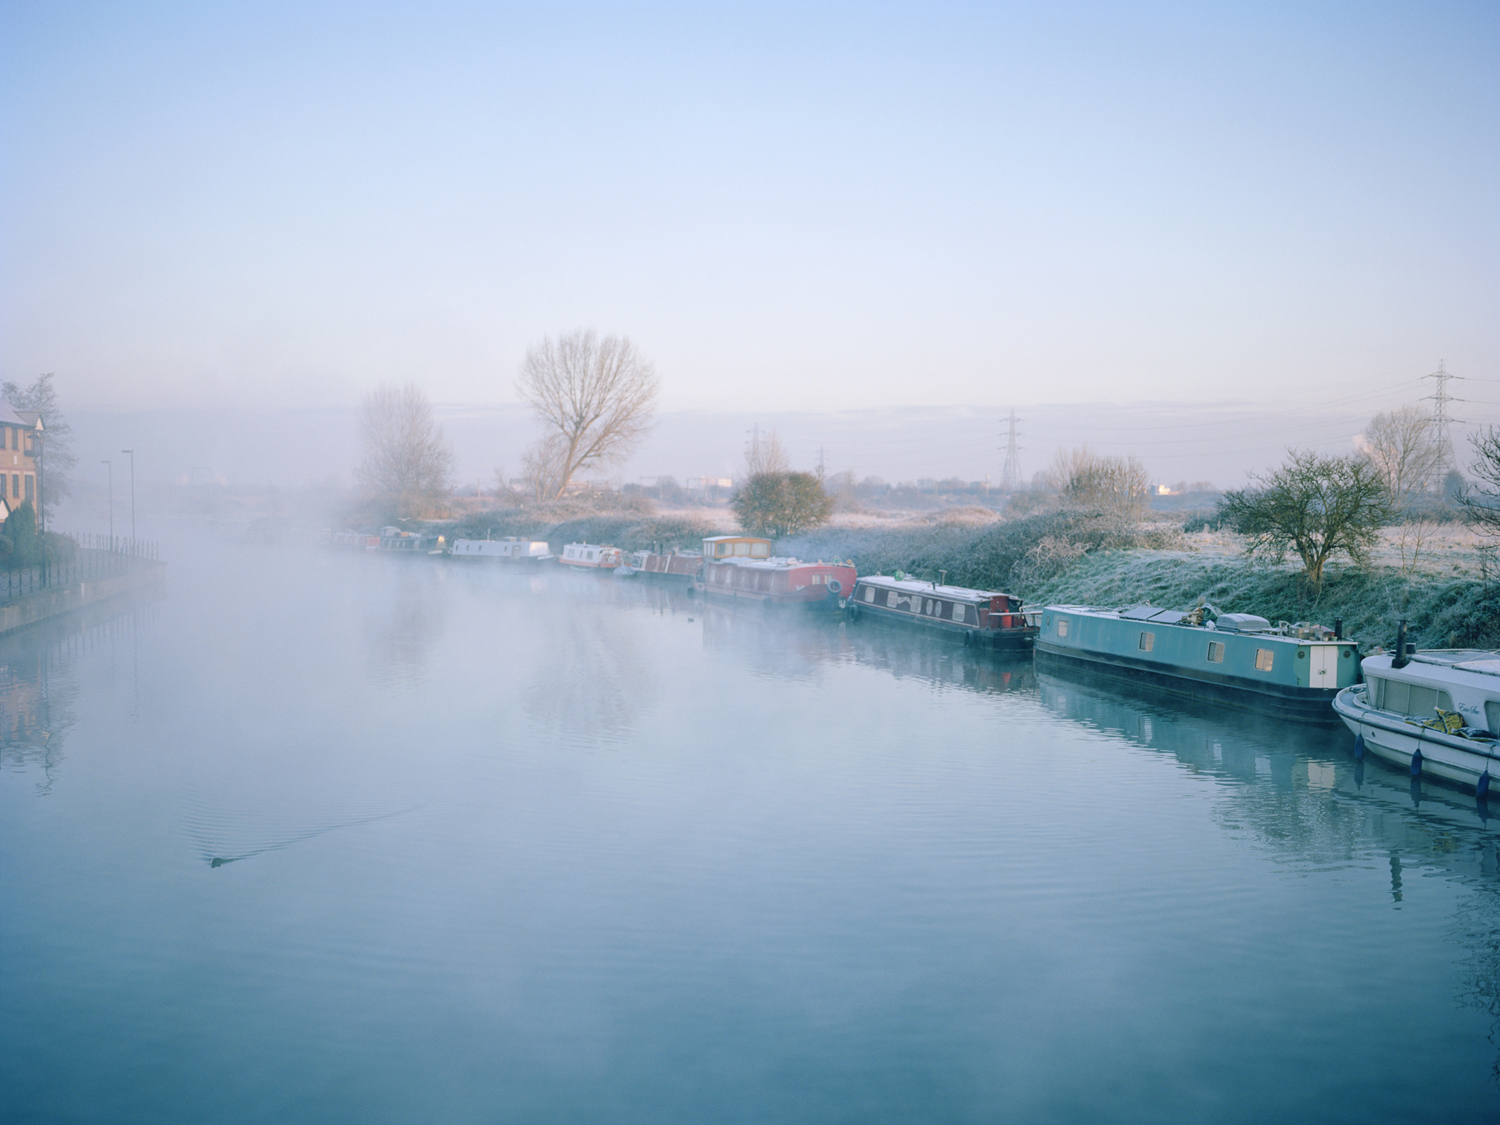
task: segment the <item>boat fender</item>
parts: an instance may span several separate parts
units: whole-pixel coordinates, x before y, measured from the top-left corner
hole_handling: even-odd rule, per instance
[[[974,635],[973,631],[965,631],[963,642],[964,647],[970,647],[974,642]]]
[[[1354,746],[1354,757],[1356,761],[1362,760],[1366,750],[1366,745],[1362,735],[1357,735]]]
[[[1479,800],[1486,800],[1490,786],[1491,776],[1487,769],[1479,778],[1476,785],[1476,795]]]
[[[1410,769],[1411,776],[1415,778],[1419,777],[1421,773],[1423,764],[1423,756],[1419,748],[1413,752]]]

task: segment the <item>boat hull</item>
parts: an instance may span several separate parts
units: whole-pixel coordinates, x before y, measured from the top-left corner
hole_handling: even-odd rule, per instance
[[[1411,722],[1405,717],[1369,706],[1366,684],[1341,690],[1333,704],[1334,712],[1361,742],[1365,751],[1381,759],[1411,772],[1413,776],[1432,777],[1488,794],[1490,777],[1500,770],[1500,743],[1468,738]]]
[[[730,562],[711,562],[706,564],[701,577],[694,580],[694,589],[708,597],[719,599],[816,610],[844,610],[856,579],[853,566],[804,563],[788,560],[739,560]]]
[[[1035,647],[1035,660],[1038,670],[1082,672],[1099,681],[1148,689],[1181,699],[1206,700],[1237,709],[1332,725],[1339,722],[1331,707],[1338,689],[1313,689],[1274,684],[1247,684],[1233,677],[1208,674],[1183,674],[1166,671],[1159,666],[1113,654],[1060,650],[1039,640]]]

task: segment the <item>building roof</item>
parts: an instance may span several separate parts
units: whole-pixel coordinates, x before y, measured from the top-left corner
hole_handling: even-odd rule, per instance
[[[42,428],[39,421],[40,417],[39,412],[16,410],[8,400],[0,399],[0,424],[8,424],[38,429]]]

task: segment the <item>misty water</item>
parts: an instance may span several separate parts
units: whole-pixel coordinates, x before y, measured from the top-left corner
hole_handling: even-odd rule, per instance
[[[875,626],[724,609],[642,581],[186,539],[168,545],[169,579],[162,593],[0,643],[0,1108],[6,1122],[953,1122],[1494,1120],[1499,1111],[1500,827],[1466,796],[1354,759],[1342,730],[1258,722],[1036,675],[1030,666]]]

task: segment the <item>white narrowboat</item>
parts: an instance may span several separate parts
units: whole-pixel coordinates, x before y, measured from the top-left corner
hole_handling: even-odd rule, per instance
[[[514,562],[541,561],[551,557],[549,544],[545,541],[534,541],[520,540],[514,536],[498,540],[453,539],[448,550],[451,558],[481,561]]]
[[[558,561],[568,567],[583,570],[603,570],[612,571],[623,564],[623,552],[617,547],[586,544],[567,544]]]

